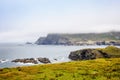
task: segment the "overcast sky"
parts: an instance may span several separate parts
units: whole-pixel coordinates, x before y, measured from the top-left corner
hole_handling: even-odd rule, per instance
[[[0,0],[0,42],[23,42],[30,41],[34,42],[35,41],[41,36],[45,36],[49,33],[74,33],[100,32],[104,32],[114,30],[120,31],[120,0]]]

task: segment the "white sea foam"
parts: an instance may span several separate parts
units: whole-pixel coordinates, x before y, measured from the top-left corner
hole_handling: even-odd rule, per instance
[[[0,63],[4,63],[10,60],[5,59],[0,59]]]

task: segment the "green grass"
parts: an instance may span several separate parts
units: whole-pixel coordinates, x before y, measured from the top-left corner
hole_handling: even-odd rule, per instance
[[[23,67],[9,68],[0,69],[0,80],[120,80],[120,58],[111,58],[109,59],[99,59],[93,60],[79,61],[75,61],[63,63],[51,64],[42,65],[30,66]]]
[[[120,57],[120,48],[113,46],[109,46],[105,48],[97,48],[100,50],[106,53],[112,57],[116,57],[114,58]]]

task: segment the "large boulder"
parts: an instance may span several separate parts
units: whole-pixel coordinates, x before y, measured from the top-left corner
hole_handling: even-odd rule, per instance
[[[47,58],[43,58],[39,57],[41,58],[37,58],[39,62],[40,61],[42,63],[51,63],[49,59]]]
[[[74,60],[86,60],[100,58],[109,58],[109,55],[106,53],[96,49],[82,49],[84,50],[79,50],[71,52],[69,55],[69,59]]]

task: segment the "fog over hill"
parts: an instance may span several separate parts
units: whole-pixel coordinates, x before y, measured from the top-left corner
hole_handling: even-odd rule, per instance
[[[35,42],[35,40],[41,36],[44,36],[48,34],[49,33],[77,33],[100,32],[104,32],[114,30],[120,31],[120,0],[0,0],[0,43],[13,42],[13,43],[17,42],[24,43],[28,41],[31,42]],[[67,37],[70,37],[72,35],[67,35]]]
[[[120,32],[107,32],[103,33],[78,33],[74,34],[76,33],[72,34],[62,34],[64,33],[60,34],[61,33],[57,34],[49,34],[45,37],[41,37],[34,43],[39,44],[50,44],[54,45],[65,44],[75,44],[79,42],[83,42],[94,41],[118,41],[119,43],[120,39]]]

